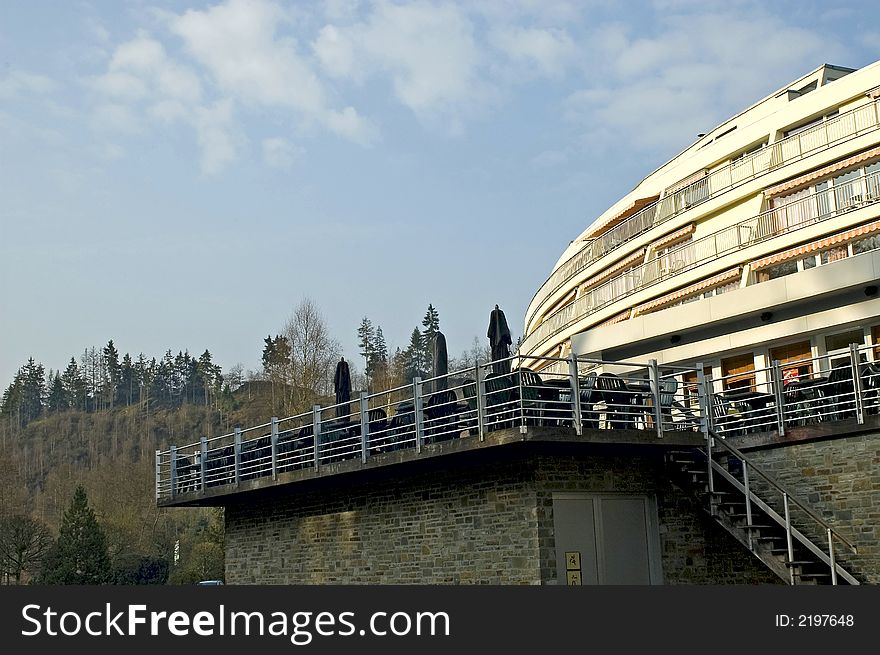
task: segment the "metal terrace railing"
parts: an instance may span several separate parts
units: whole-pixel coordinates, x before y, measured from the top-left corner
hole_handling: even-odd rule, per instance
[[[688,399],[696,396],[696,385],[683,383],[682,376],[693,369],[671,369],[661,374],[656,363],[614,363],[615,373],[603,370],[608,364],[597,360],[512,357],[504,362],[481,365],[461,371],[372,394],[363,393],[351,402],[327,407],[315,406],[312,411],[228,433],[156,452],[156,497],[159,501],[218,487],[234,487],[243,481],[306,469],[318,469],[328,464],[350,460],[365,462],[375,456],[404,449],[421,453],[424,447],[453,439],[484,439],[488,433],[504,429],[527,431],[530,426],[566,429],[578,434],[587,429],[626,429],[654,431],[659,438],[665,430],[698,430],[701,425],[702,410],[688,406]],[[560,373],[536,372],[532,367],[562,364],[567,370]]]
[[[791,233],[867,206],[880,203],[880,173],[872,173],[768,210],[701,238],[687,242],[671,249],[662,256],[636,266],[586,291],[578,298],[549,316],[521,342],[519,353],[528,353],[590,314],[674,276],[687,272],[705,263],[714,262],[720,257],[778,236]]]
[[[527,325],[531,323],[546,298],[572,280],[577,274],[602,257],[655,226],[662,224],[694,206],[711,199],[735,187],[792,162],[853,137],[872,131],[880,127],[880,101],[875,101],[845,112],[801,132],[782,139],[734,161],[643,208],[599,237],[585,242],[583,247],[557,268],[537,291],[530,305],[535,307],[527,319]]]
[[[864,424],[867,416],[880,415],[880,363],[874,361],[874,347],[852,344],[849,349],[820,356],[782,363],[775,361],[770,366],[709,380],[705,392],[711,428],[722,436],[734,436],[758,432],[775,431],[781,436],[793,428],[844,420]]]

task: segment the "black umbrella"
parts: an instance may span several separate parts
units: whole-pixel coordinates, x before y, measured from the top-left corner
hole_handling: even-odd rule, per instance
[[[448,375],[448,358],[446,340],[442,332],[437,331],[434,336],[433,351],[433,377]],[[434,381],[434,391],[441,391],[448,389],[448,380],[445,376]]]
[[[351,398],[351,384],[349,367],[343,356],[337,365],[334,378],[334,385],[337,408],[336,409],[336,418],[348,416],[350,412],[350,407],[348,404]]]
[[[493,362],[493,371],[497,374],[510,374],[510,361],[499,361],[505,360],[510,357],[511,336],[504,313],[496,304],[494,310],[491,311],[487,336],[489,338],[491,350],[491,357]]]

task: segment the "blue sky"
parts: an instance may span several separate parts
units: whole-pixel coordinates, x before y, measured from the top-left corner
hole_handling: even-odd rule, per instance
[[[168,348],[198,353],[208,347],[221,365],[258,369],[263,337],[279,332],[295,306],[307,296],[317,303],[348,358],[357,361],[356,330],[363,315],[382,327],[389,345],[404,347],[430,302],[436,307],[453,356],[484,339],[490,310],[499,303],[517,338],[529,300],[569,241],[641,178],[725,118],[824,62],[859,68],[880,58],[880,36],[874,3],[655,0],[650,2],[504,0],[495,2],[357,2],[295,3],[260,1],[186,2],[128,0],[100,2],[3,2],[0,7],[0,382],[4,387],[30,355],[51,369],[112,338],[120,351],[159,356]]]

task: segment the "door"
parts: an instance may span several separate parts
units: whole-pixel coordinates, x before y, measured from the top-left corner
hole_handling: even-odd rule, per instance
[[[656,505],[653,499],[646,495],[616,494],[582,494],[560,493],[553,496],[554,529],[556,545],[557,579],[559,584],[616,584],[635,585],[662,584],[660,560],[659,534]]]

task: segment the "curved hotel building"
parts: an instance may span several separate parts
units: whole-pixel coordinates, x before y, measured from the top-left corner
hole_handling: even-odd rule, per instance
[[[860,345],[863,359],[876,360],[873,345],[880,341],[880,298],[877,294],[880,260],[880,66],[880,61],[859,70],[823,65],[720,124],[650,175],[597,219],[569,245],[528,306],[520,355],[566,357],[571,354],[610,361],[653,359],[667,365],[701,362],[719,390],[763,384],[762,375],[773,361],[794,362],[794,374],[807,375],[832,368],[836,358],[850,358],[850,344]]]

